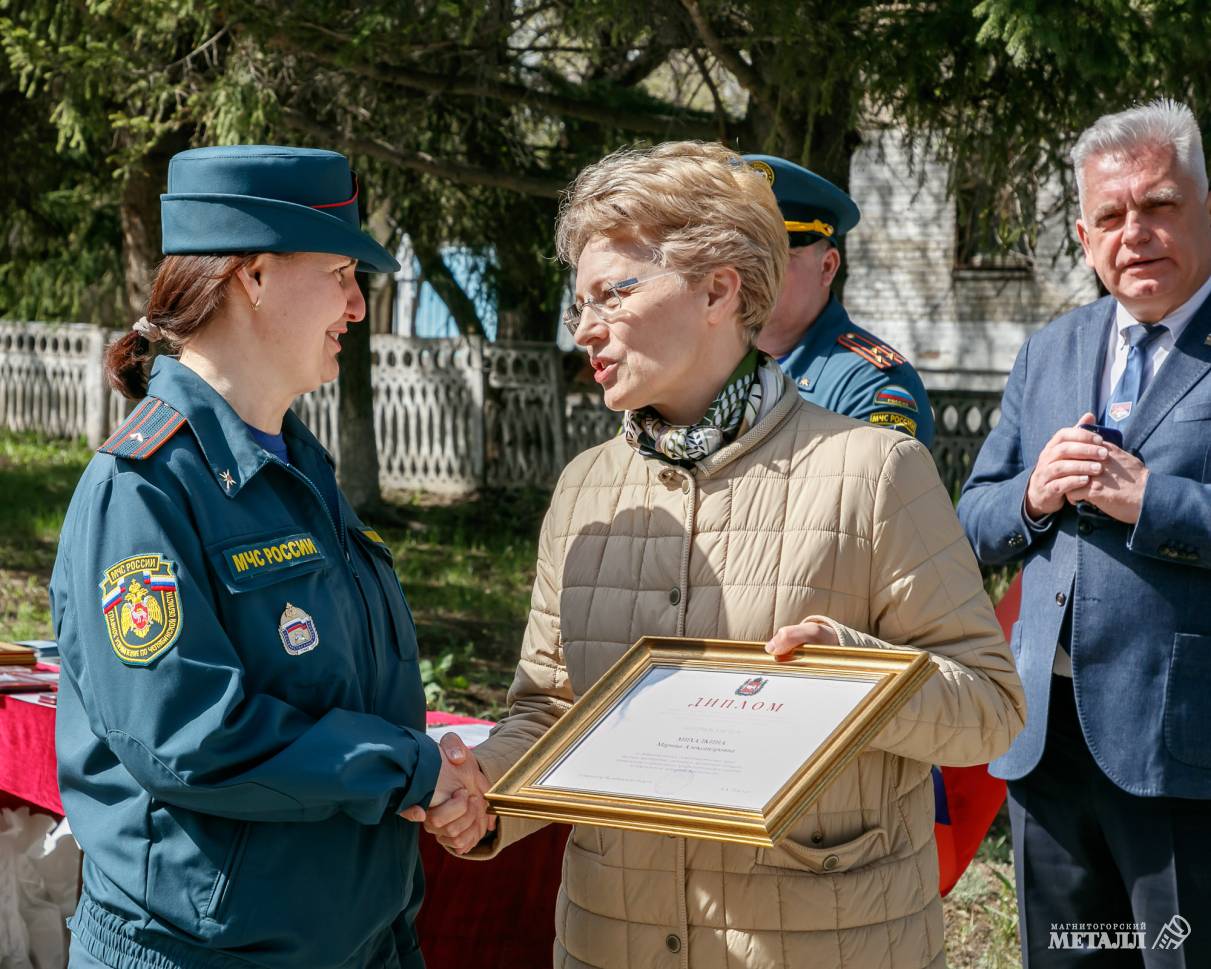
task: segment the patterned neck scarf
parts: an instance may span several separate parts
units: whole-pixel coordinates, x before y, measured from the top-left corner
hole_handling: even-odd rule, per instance
[[[679,463],[688,464],[704,459],[743,434],[771,409],[780,397],[784,388],[782,374],[776,363],[754,348],[743,358],[698,422],[687,426],[669,424],[652,406],[626,412],[623,419],[623,432],[627,443],[642,453]]]

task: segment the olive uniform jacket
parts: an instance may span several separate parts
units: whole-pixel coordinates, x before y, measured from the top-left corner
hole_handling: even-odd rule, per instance
[[[488,777],[497,779],[643,634],[766,640],[782,625],[826,616],[843,644],[878,649],[893,645],[927,650],[938,670],[777,847],[764,849],[577,825],[569,841],[557,909],[556,966],[566,969],[710,969],[736,966],[915,969],[944,965],[930,764],[979,765],[1004,752],[1024,722],[1021,686],[970,549],[927,450],[915,439],[837,415],[801,400],[788,379],[782,398],[749,432],[688,470],[639,454],[619,438],[577,456],[562,475],[542,529],[532,605],[506,719],[476,752]],[[533,830],[537,823],[501,817],[495,841],[471,853],[485,858]]]

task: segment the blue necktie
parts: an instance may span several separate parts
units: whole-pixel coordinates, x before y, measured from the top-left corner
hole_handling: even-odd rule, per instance
[[[1102,421],[1107,426],[1122,429],[1128,421],[1145,389],[1146,360],[1149,346],[1168,329],[1164,324],[1134,324],[1126,329],[1126,337],[1129,347],[1125,368],[1122,375],[1110,394]]]

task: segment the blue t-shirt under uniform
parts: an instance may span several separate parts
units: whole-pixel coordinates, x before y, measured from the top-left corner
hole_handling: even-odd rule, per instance
[[[265,432],[245,422],[250,434],[259,445],[283,463],[289,465],[290,461],[288,450],[283,433],[273,434]],[[326,481],[314,482],[321,493],[334,522],[339,521],[337,493],[329,487]]]

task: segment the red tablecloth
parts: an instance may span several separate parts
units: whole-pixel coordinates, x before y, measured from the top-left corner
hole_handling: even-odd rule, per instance
[[[10,695],[0,694],[0,808],[27,804],[61,816],[63,812],[56,777],[54,707],[28,702]],[[40,663],[35,670],[54,670],[58,668]],[[54,694],[32,695],[51,699]]]
[[[426,834],[421,834],[421,853],[426,879],[426,897],[417,922],[428,969],[462,969],[469,964],[468,954],[474,953],[474,965],[542,969],[551,966],[555,900],[560,881],[563,848],[568,828],[553,824],[487,862],[471,862],[453,857]],[[30,806],[59,815],[63,813],[56,777],[54,709],[0,695],[0,807]],[[485,722],[433,711],[426,716],[429,726]]]

